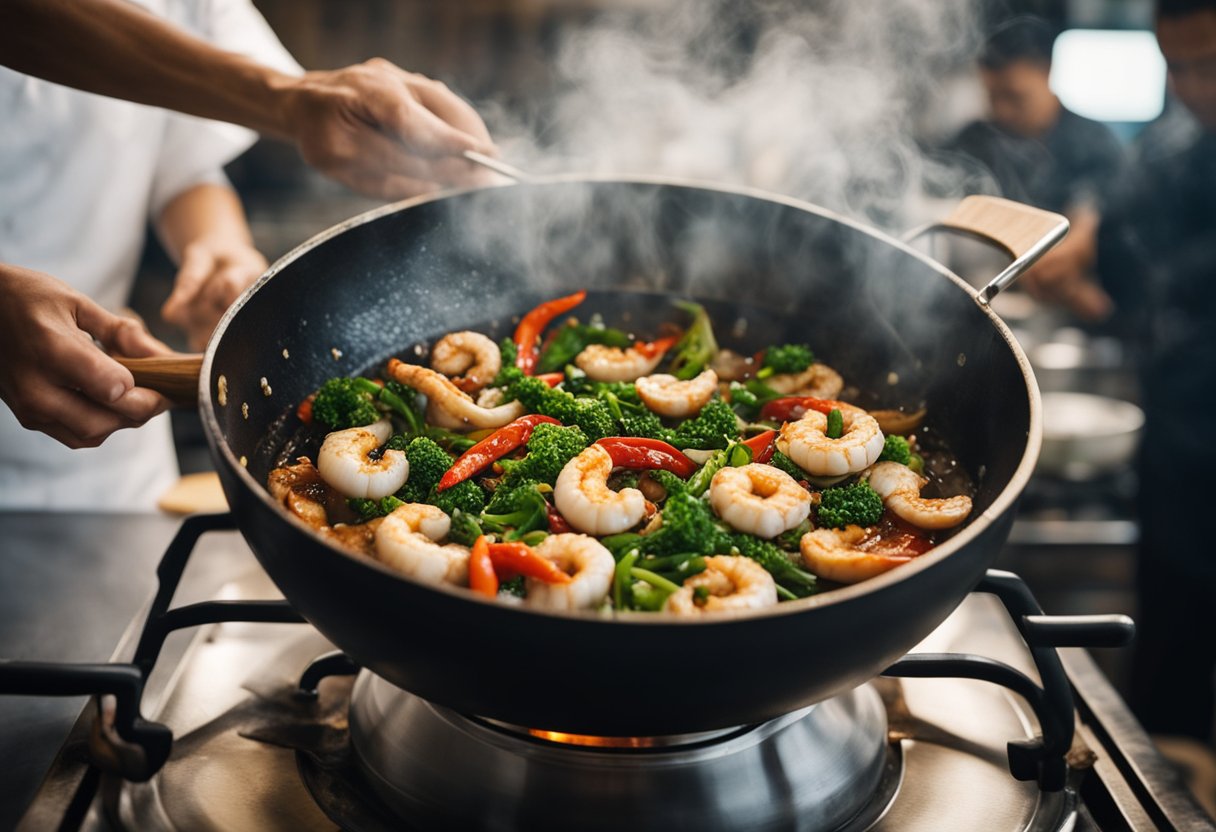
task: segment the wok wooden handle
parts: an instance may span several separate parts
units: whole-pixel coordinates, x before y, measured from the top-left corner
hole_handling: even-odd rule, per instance
[[[115,360],[132,372],[136,385],[154,390],[169,399],[175,406],[196,407],[198,403],[198,388],[203,358],[203,354],[179,354],[170,356],[143,358],[133,358],[114,356]]]
[[[909,240],[933,230],[949,230],[978,238],[1005,251],[1013,258],[1013,262],[978,292],[976,297],[979,302],[986,304],[1065,237],[1069,229],[1069,220],[1062,215],[998,197],[979,195],[965,197],[946,218],[906,236]]]

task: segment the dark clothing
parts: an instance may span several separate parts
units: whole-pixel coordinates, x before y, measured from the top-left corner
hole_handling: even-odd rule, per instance
[[[1112,196],[1099,232],[1098,273],[1119,305],[1140,310],[1141,391],[1146,423],[1140,457],[1141,543],[1138,586],[1141,626],[1134,669],[1132,706],[1150,731],[1184,733],[1209,742],[1212,736],[1214,675],[1216,670],[1216,538],[1207,525],[1211,509],[1210,477],[1216,465],[1216,417],[1216,181],[1216,135],[1200,134],[1180,144],[1173,141],[1143,147],[1137,165]]]
[[[1106,126],[1075,114],[1061,106],[1060,115],[1055,125],[1042,138],[1032,139],[1010,135],[989,122],[977,121],[965,127],[945,149],[950,155],[962,157],[964,165],[975,165],[990,173],[998,185],[1002,196],[1059,213],[1079,202],[1102,203],[1123,162],[1123,149],[1114,135]]]

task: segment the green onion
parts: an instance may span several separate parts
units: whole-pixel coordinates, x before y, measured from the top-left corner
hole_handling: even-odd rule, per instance
[[[830,439],[839,439],[843,434],[843,417],[841,411],[834,407],[827,415],[827,427],[825,433],[826,437]]]
[[[616,566],[614,574],[613,598],[615,609],[624,610],[631,590],[629,586],[632,566],[639,556],[639,551],[635,549],[624,556]]]

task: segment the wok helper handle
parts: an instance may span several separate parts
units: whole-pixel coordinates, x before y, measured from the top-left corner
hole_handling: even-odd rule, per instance
[[[976,301],[984,306],[1066,236],[1069,229],[1069,220],[1061,215],[998,197],[974,195],[964,198],[950,215],[939,221],[916,229],[904,235],[904,242],[910,242],[926,233],[937,231],[951,231],[976,238],[1006,252],[1013,258],[1013,262],[976,293]]]
[[[113,356],[114,360],[131,371],[136,385],[150,389],[162,395],[175,406],[196,407],[198,403],[198,390],[203,358],[203,354],[178,354],[164,357],[134,358]]]

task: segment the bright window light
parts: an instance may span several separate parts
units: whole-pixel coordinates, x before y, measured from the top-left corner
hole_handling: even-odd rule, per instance
[[[1157,117],[1163,111],[1166,76],[1166,65],[1152,32],[1140,31],[1071,29],[1061,33],[1055,42],[1050,86],[1067,108],[1085,117],[1104,122],[1147,122]]]

